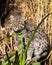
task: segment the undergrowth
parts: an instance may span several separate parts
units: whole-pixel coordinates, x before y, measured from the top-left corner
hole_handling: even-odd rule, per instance
[[[0,65],[25,65],[29,65],[30,63],[28,64],[26,62],[27,52],[30,44],[33,38],[33,37],[38,29],[39,29],[40,26],[49,15],[52,14],[52,13],[47,14],[45,17],[44,16],[38,25],[34,30],[33,32],[32,30],[32,33],[27,43],[26,47],[23,54],[22,50],[23,40],[23,34],[20,33],[20,46],[19,50],[14,53],[16,54],[13,54],[10,58],[7,52],[6,53],[7,61],[6,59],[5,63],[2,64],[2,61],[0,59]],[[30,65],[40,65],[42,63],[40,62],[33,63],[35,62],[31,63],[32,64]],[[14,36],[14,34],[12,35],[7,36],[4,38],[9,38],[13,36]],[[4,39],[3,37],[0,41]],[[18,34],[19,33],[15,34],[18,35]],[[14,60],[13,62],[11,61]]]

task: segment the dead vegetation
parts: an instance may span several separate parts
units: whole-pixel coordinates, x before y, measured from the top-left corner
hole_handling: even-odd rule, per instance
[[[41,20],[44,15],[50,12],[50,7],[51,9],[50,4],[52,3],[48,0],[44,1],[46,0],[16,0],[14,1],[10,0],[12,1],[8,0],[6,2],[6,6],[4,10],[6,11],[2,12],[1,13],[0,15],[2,15],[1,21],[3,22],[1,24],[5,26],[3,29],[0,25],[0,39],[5,37],[5,36],[9,34],[10,36],[13,32],[13,29],[12,31],[13,25],[10,23],[14,23],[9,20],[11,14],[12,15],[13,14],[15,16],[18,16],[18,22],[19,20],[23,22],[25,20],[30,20],[31,22],[29,23],[32,23],[36,25],[38,25],[39,21]],[[13,37],[12,37],[8,39],[5,38],[4,40],[0,41],[0,60],[1,58],[3,62],[6,58],[5,53],[5,51],[9,51],[8,52],[10,56],[13,52],[14,54],[14,50],[15,51],[18,49],[16,45],[15,41]],[[45,21],[41,26],[48,35],[50,39],[50,44],[52,48],[52,20],[51,22],[52,18],[51,20],[52,17],[51,16],[47,18],[46,19]],[[50,58],[49,61],[49,65],[52,65],[51,62]],[[17,26],[15,22],[14,25],[15,23],[14,27],[16,27]],[[6,14],[5,13],[7,13],[7,16],[5,17]],[[17,15],[16,14],[17,11]],[[4,16],[3,15],[4,12]],[[44,64],[46,65],[46,63]]]

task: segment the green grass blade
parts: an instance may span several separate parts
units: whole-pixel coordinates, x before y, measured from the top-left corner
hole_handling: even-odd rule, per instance
[[[25,65],[26,58],[25,60],[26,57],[25,54],[23,54],[23,58],[22,62],[23,64],[21,65]]]
[[[2,61],[0,59],[0,65],[2,65]]]
[[[35,62],[37,63],[32,63],[32,65],[41,65],[41,63],[39,62]]]
[[[15,57],[15,55],[13,55],[10,59],[11,62]],[[8,63],[8,61],[7,61],[2,65],[7,65]]]
[[[18,51],[16,51],[15,58],[14,65],[19,65],[19,58]]]
[[[19,55],[20,62],[20,65],[22,65],[22,53],[23,55],[22,51],[23,41],[23,35],[21,33],[20,38],[20,51],[19,49],[20,53],[20,57]]]
[[[6,65],[11,65],[11,61],[10,60],[7,52],[6,51],[7,61],[8,59],[8,64]]]

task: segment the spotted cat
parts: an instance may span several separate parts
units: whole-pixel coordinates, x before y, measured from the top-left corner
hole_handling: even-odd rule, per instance
[[[33,59],[34,62],[40,61],[46,58],[49,53],[50,49],[50,41],[47,35],[44,31],[44,30],[41,29],[43,28],[39,28],[34,36],[34,37],[29,47],[27,54],[27,62],[29,62]],[[21,31],[24,36],[25,44],[27,43],[28,39],[29,39],[31,34],[35,27],[35,26],[30,23],[25,23],[25,26],[23,30],[21,30]]]

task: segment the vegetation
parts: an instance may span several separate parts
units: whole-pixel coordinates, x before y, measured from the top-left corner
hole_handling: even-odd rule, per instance
[[[49,15],[52,14],[52,13],[50,13],[48,14],[44,17],[43,18],[36,28],[34,29],[36,30],[32,31],[32,33],[29,39],[25,49],[24,54],[22,51],[23,39],[23,34],[20,33],[20,46],[19,50],[15,52],[15,54],[10,57],[9,58],[7,51],[6,53],[7,59],[3,65],[12,65],[12,60],[16,59],[15,60],[13,63],[15,65],[29,65],[25,63],[26,61],[26,57],[28,49],[29,46],[33,38],[33,37],[40,26]],[[41,62],[36,62],[38,63],[30,63],[33,65],[40,65]],[[7,37],[7,35],[5,38],[9,38],[13,35]],[[2,62],[0,60],[0,65],[2,65]],[[4,39],[4,38],[0,40],[0,41]]]
[[[15,34],[18,35],[20,36],[20,48],[16,51],[17,50],[13,51],[13,48],[15,46],[11,44],[13,43],[14,45],[14,40],[12,38],[12,41],[10,41],[11,38],[15,36],[15,35],[14,33],[10,34],[9,32],[9,35],[5,35],[6,31],[3,31],[4,35],[3,35],[1,30],[0,32],[0,56],[1,56],[5,59],[7,60],[4,61],[3,59],[1,60],[0,58],[0,65],[29,65],[27,64],[36,65],[41,65],[41,62],[45,61],[46,60],[50,57],[49,61],[49,65],[51,65],[52,59],[52,50],[50,53],[47,58],[43,60],[44,61],[38,62],[36,63],[31,61],[30,63],[26,63],[26,58],[28,49],[31,42],[33,38],[33,37],[40,26],[43,28],[44,28],[44,30],[48,35],[50,39],[50,43],[52,48],[52,4],[52,0],[15,0],[16,2],[19,1],[20,3],[20,5],[18,2],[17,6],[19,6],[19,4],[22,9],[23,10],[22,13],[25,13],[21,15],[24,17],[26,17],[26,19],[30,19],[34,22],[31,22],[36,24],[34,25],[38,25],[37,26],[33,32],[32,30],[32,33],[29,39],[25,49],[23,54],[23,52],[22,52],[23,38],[23,34],[20,33]],[[2,21],[4,20],[3,15],[6,19],[7,15],[6,17],[5,15],[7,11],[4,12],[4,10],[5,8],[6,10],[9,9],[9,12],[11,8],[9,7],[6,9],[6,8],[6,4],[8,7],[9,4],[8,1],[15,1],[13,0],[7,0],[7,5],[6,2],[6,0],[0,0],[0,19],[2,20],[1,24],[3,25],[4,22]],[[4,51],[6,50],[3,51],[4,48],[5,50],[4,46],[5,48],[5,44],[8,48],[5,49],[8,50],[9,49],[10,51],[11,52]],[[9,44],[7,44],[8,42],[12,42]],[[11,7],[13,8],[13,4]],[[4,55],[3,57],[2,55],[2,53]],[[49,16],[51,14],[50,18]],[[9,47],[11,45],[10,49]],[[2,33],[2,38],[1,36]],[[49,12],[50,12],[51,12],[50,14]],[[4,62],[3,64],[3,60]],[[8,27],[8,24],[7,25]]]

